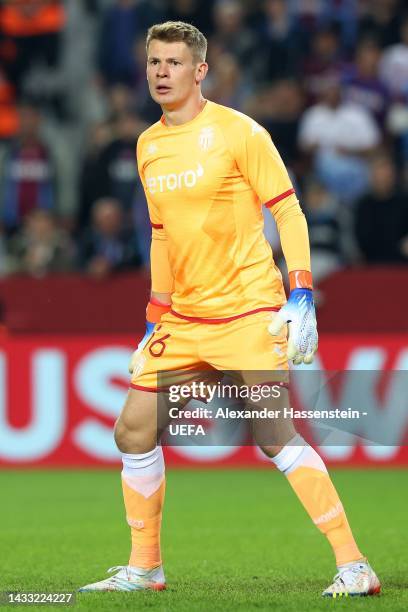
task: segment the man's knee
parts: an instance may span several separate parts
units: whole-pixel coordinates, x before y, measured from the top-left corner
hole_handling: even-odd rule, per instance
[[[259,445],[260,450],[269,458],[273,458],[274,457],[282,450],[283,446],[281,444],[280,446],[276,445]]]
[[[135,436],[131,434],[134,433],[126,425],[120,416],[115,423],[114,432],[114,439],[119,451],[124,452],[128,452],[127,448],[130,442]]]
[[[128,395],[125,405],[115,425],[114,434],[115,443],[121,453],[142,454],[151,450],[157,445],[157,423],[156,402],[152,400],[151,395],[144,392],[131,390]]]
[[[142,454],[150,451],[156,446],[157,442],[155,432],[147,431],[145,427],[131,426],[119,418],[115,424],[114,433],[114,439],[119,451],[123,453]]]

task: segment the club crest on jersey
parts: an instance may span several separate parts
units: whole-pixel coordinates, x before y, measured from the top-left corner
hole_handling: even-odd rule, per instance
[[[157,152],[158,148],[156,144],[154,143],[150,143],[147,148],[147,150],[148,154],[152,154]]]
[[[204,151],[208,150],[209,149],[213,146],[214,140],[214,128],[212,127],[203,127],[200,132],[198,141],[200,149]]]

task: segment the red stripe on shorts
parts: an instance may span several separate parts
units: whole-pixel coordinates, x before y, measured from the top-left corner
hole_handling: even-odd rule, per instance
[[[155,387],[148,387],[137,385],[133,383],[130,383],[130,387],[133,389],[140,390],[153,393],[166,392],[168,392],[168,389]]]
[[[237,315],[231,317],[210,319],[197,317],[193,317],[180,314],[171,309],[170,313],[179,318],[192,322],[205,323],[214,324],[225,323],[233,321],[259,312],[268,311],[272,311],[277,312],[281,309],[280,305],[279,307],[264,307],[260,308]]]

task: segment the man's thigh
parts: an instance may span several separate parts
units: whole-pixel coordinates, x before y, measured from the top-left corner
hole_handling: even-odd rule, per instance
[[[197,340],[202,324],[181,320],[170,314],[164,316],[156,329],[151,339],[143,349],[140,366],[132,376],[130,386],[130,394],[134,391],[153,396],[149,403],[153,401],[155,406],[153,422],[156,436],[158,441],[170,422],[169,409],[177,410],[185,407],[189,400],[193,397],[197,399],[202,395],[200,388],[195,385],[202,383],[206,385],[216,383],[219,379],[219,373],[210,365],[201,361],[198,355],[198,344]],[[169,392],[172,387],[183,388],[183,394],[177,402],[169,399]],[[137,402],[132,402],[126,412],[133,412],[132,403],[138,411]]]
[[[268,327],[276,313],[261,312],[237,320],[209,333],[208,338],[204,336],[205,349],[202,353],[212,366],[225,372],[239,385],[253,388],[257,386],[277,386],[277,391],[269,397],[265,389],[265,396],[256,401],[250,401],[246,407],[254,411],[265,408],[275,414],[273,418],[252,419],[252,432],[254,442],[263,448],[270,455],[276,454],[276,449],[285,445],[296,433],[292,420],[285,418],[284,408],[289,407],[289,369],[287,357],[287,332],[285,327],[279,336],[275,337],[268,332]]]
[[[128,393],[126,401],[117,421],[115,428],[115,441],[120,451],[126,453],[144,453],[153,449],[160,438],[162,431],[168,426],[168,420],[163,419],[164,415],[160,415],[158,398],[157,394],[139,390],[130,389]]]

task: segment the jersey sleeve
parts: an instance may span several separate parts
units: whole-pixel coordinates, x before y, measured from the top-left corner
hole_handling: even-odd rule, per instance
[[[159,293],[173,293],[174,281],[169,261],[167,238],[158,208],[149,196],[143,172],[143,165],[141,157],[141,146],[139,138],[137,146],[137,159],[139,176],[143,186],[149,213],[150,222],[152,227],[152,237],[150,253],[151,281],[151,291]]]
[[[235,126],[234,130],[230,130],[232,145],[232,151],[237,165],[244,178],[252,188],[258,197],[261,203],[268,207],[271,206],[294,193],[293,185],[280,155],[266,130],[250,118],[243,118],[240,125]]]
[[[233,150],[236,163],[243,176],[254,191],[262,204],[269,209],[276,222],[288,271],[301,270],[310,271],[310,248],[306,221],[298,201],[288,173],[279,153],[267,131],[254,121],[248,118],[242,120],[241,128],[234,130],[233,141]]]
[[[161,230],[163,229],[163,225],[159,211],[157,207],[149,196],[149,193],[147,188],[146,181],[144,175],[143,162],[142,151],[143,147],[142,138],[140,137],[137,143],[137,159],[138,171],[140,179],[142,183],[147,203],[149,215],[150,222],[153,229]]]
[[[287,267],[289,273],[293,271],[311,271],[310,250],[308,231],[306,220],[295,194],[290,197],[278,202],[276,206],[272,206],[270,210],[276,222],[280,238],[281,245]]]
[[[169,261],[167,239],[155,236],[153,229],[152,235],[150,259],[151,271],[151,291],[158,293],[173,293],[174,287],[174,280]]]

